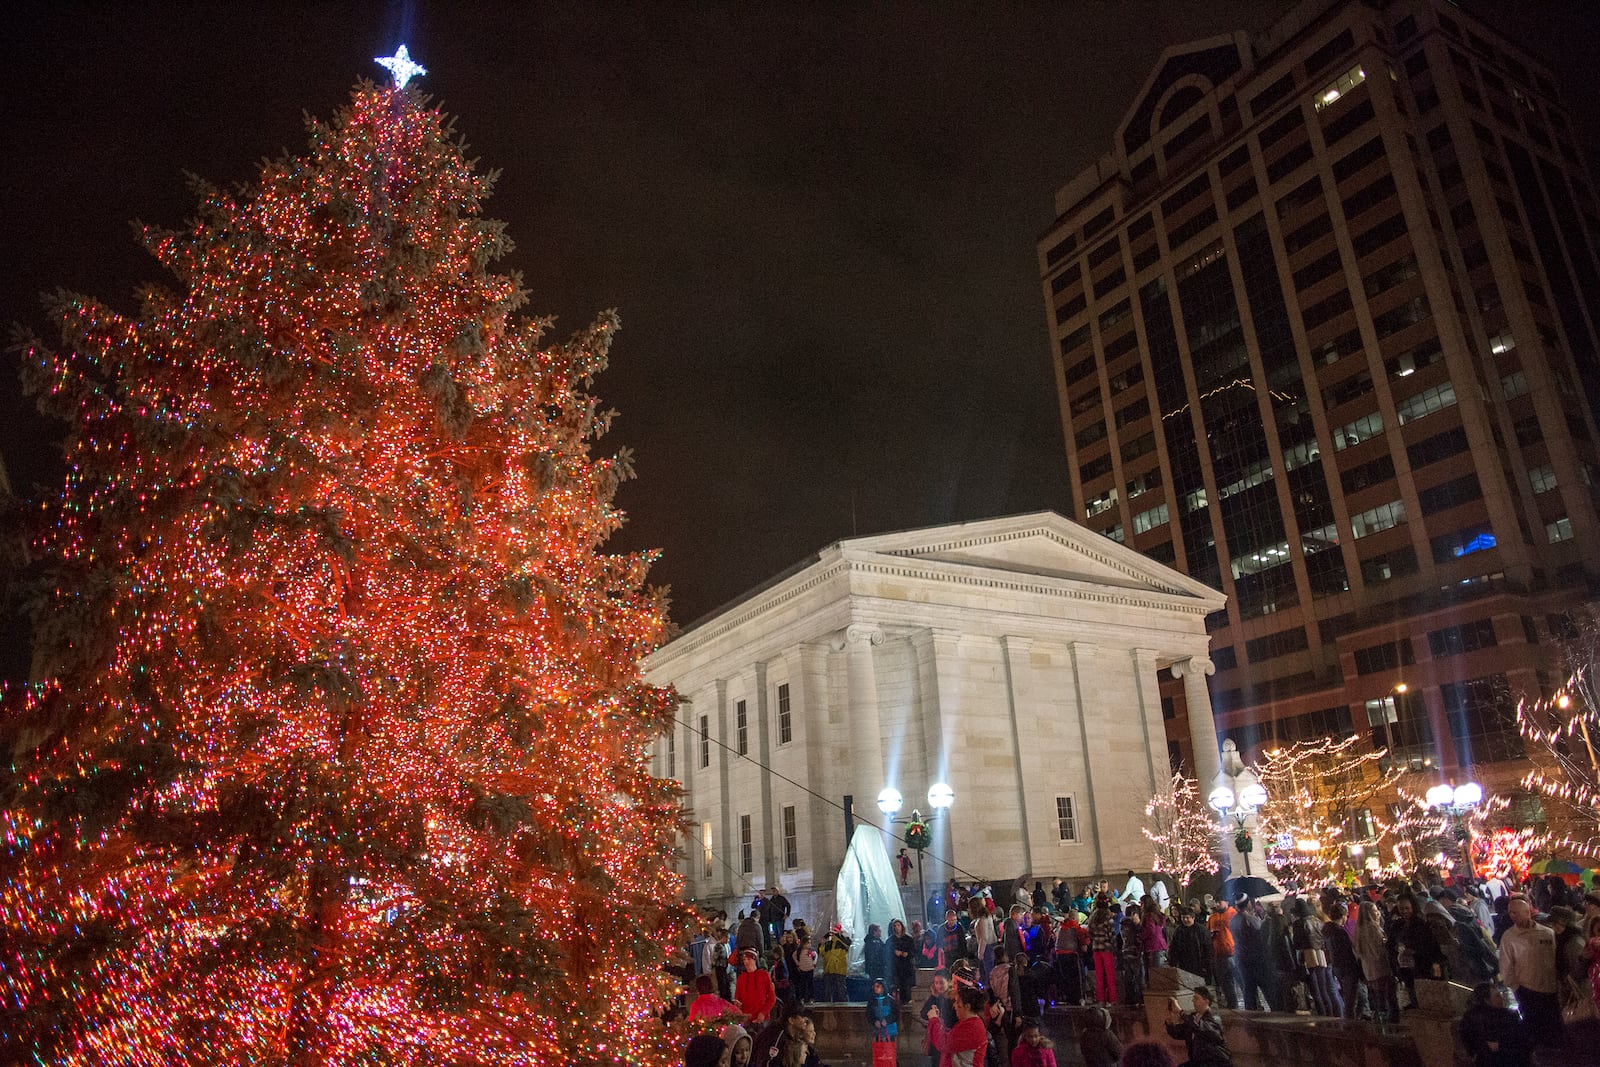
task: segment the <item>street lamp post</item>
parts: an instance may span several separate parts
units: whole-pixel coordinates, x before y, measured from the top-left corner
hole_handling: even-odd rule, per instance
[[[931,842],[928,823],[938,818],[951,807],[955,799],[955,792],[947,783],[939,782],[929,787],[927,801],[933,813],[928,820],[924,820],[919,810],[913,809],[905,834],[905,844],[917,854],[917,863],[919,901],[918,910],[922,912],[925,922],[930,920],[927,911],[923,854]],[[880,793],[878,802],[881,809],[891,822],[903,803],[903,796],[896,790],[889,786]]]
[[[1395,685],[1383,700],[1383,713],[1387,762],[1392,768],[1394,759],[1394,738],[1393,725],[1398,719],[1398,697],[1403,697],[1407,692],[1409,687],[1404,681]]]
[[[1208,804],[1224,819],[1232,818],[1235,824],[1234,846],[1243,858],[1246,876],[1253,876],[1249,856],[1253,849],[1253,842],[1249,835],[1249,821],[1267,800],[1266,790],[1253,770],[1242,763],[1235,743],[1230,739],[1224,742],[1222,753],[1222,764],[1207,799]]]
[[[1441,783],[1430,788],[1425,795],[1426,806],[1443,812],[1449,816],[1457,837],[1462,843],[1468,874],[1472,873],[1471,847],[1472,843],[1470,823],[1461,819],[1483,801],[1482,786],[1475,782],[1468,782],[1457,786]]]

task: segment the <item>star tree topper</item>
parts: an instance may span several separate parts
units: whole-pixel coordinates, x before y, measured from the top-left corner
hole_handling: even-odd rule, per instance
[[[397,88],[405,88],[412,77],[428,73],[426,68],[413,61],[405,44],[401,44],[393,57],[375,57],[374,61],[391,72]]]

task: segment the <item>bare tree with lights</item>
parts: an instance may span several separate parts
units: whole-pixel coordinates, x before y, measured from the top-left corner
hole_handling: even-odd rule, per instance
[[[1219,868],[1217,842],[1219,831],[1217,816],[1206,806],[1195,779],[1175,773],[1169,782],[1152,796],[1145,809],[1146,824],[1141,831],[1154,848],[1153,870],[1169,874],[1180,888],[1186,887],[1195,875],[1215,873]]]
[[[1518,706],[1518,725],[1535,767],[1523,778],[1521,785],[1541,798],[1553,829],[1538,850],[1591,859],[1600,858],[1600,730],[1600,691],[1597,687],[1597,673],[1600,669],[1600,623],[1592,613],[1582,617],[1561,641],[1566,679],[1555,695],[1523,699]]]
[[[1359,735],[1302,742],[1266,751],[1254,768],[1268,796],[1257,816],[1263,840],[1285,837],[1293,842],[1290,848],[1268,847],[1265,860],[1273,874],[1287,884],[1306,886],[1324,883],[1338,874],[1349,838],[1347,822],[1351,810],[1371,806],[1374,799],[1390,791],[1400,779],[1402,771],[1385,763],[1386,750],[1364,751]]]

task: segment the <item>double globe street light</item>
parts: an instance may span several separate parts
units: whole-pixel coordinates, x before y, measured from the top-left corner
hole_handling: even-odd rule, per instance
[[[953,805],[956,794],[951,786],[943,782],[937,782],[928,787],[927,802],[934,813],[925,822],[919,810],[913,808],[904,837],[906,845],[916,853],[919,890],[919,908],[924,912],[924,922],[929,921],[923,867],[923,852],[931,842],[927,822],[936,819]],[[902,807],[904,798],[895,787],[885,787],[877,796],[877,804],[891,826]]]
[[[1455,786],[1445,783],[1438,784],[1428,789],[1423,799],[1427,808],[1439,811],[1449,817],[1456,839],[1461,843],[1468,872],[1472,872],[1471,848],[1472,844],[1470,822],[1462,819],[1483,801],[1483,790],[1481,786],[1474,781]]]
[[[1238,754],[1235,742],[1229,739],[1224,742],[1222,753],[1222,764],[1207,799],[1208,805],[1224,818],[1232,818],[1235,824],[1234,846],[1243,858],[1246,876],[1251,876],[1250,853],[1254,850],[1248,822],[1267,801],[1269,795],[1254,771],[1243,763]]]

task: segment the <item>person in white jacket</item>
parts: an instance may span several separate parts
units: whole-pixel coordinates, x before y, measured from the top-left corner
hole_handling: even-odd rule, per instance
[[[1130,904],[1141,904],[1145,893],[1145,887],[1143,881],[1130,869],[1127,873],[1127,882],[1118,899],[1126,906]]]

